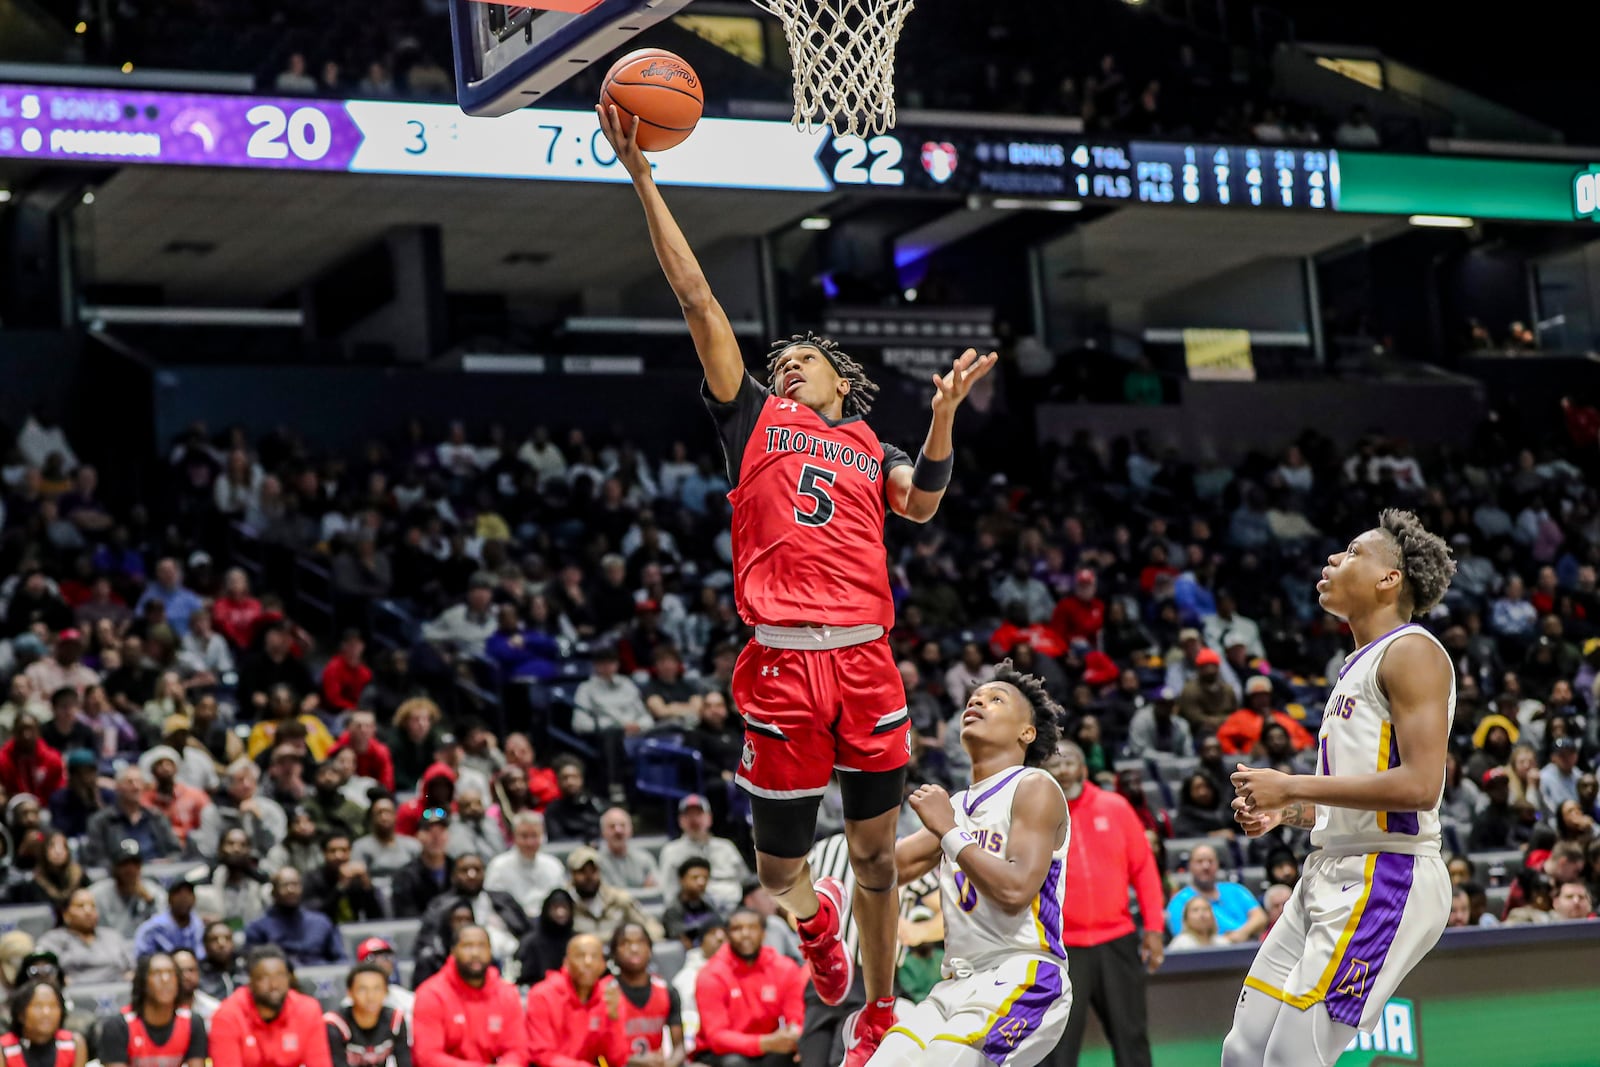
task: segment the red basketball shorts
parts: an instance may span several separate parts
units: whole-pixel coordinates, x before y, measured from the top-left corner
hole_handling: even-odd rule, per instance
[[[820,796],[834,771],[894,771],[909,761],[911,734],[903,683],[885,636],[876,639],[836,648],[798,649],[773,647],[751,640],[739,657],[732,678],[733,701],[745,720],[745,742],[736,782],[751,795],[778,800]]]

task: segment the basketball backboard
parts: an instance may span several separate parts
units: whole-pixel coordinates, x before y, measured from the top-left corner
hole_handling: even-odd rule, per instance
[[[475,116],[498,116],[539,103],[543,96],[591,64],[625,44],[632,37],[684,7],[690,0],[536,0],[515,4],[490,3],[479,0],[449,0],[458,102],[465,113]]]

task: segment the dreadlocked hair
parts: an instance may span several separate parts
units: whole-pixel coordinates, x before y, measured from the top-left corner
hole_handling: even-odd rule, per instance
[[[868,377],[863,366],[846,354],[835,341],[808,332],[773,342],[769,355],[768,378],[774,386],[783,355],[792,347],[803,345],[814,347],[824,354],[840,376],[851,384],[851,388],[843,398],[842,407],[844,416],[864,416],[869,414],[880,387]]]
[[[1427,531],[1414,513],[1408,510],[1386,509],[1379,514],[1379,526],[1394,542],[1398,559],[1397,565],[1403,576],[1402,606],[1407,607],[1412,618],[1424,616],[1442,600],[1456,571],[1456,563],[1445,540],[1438,535]]]
[[[1021,693],[1032,709],[1036,736],[1026,749],[1025,764],[1029,766],[1041,766],[1054,755],[1060,739],[1059,722],[1064,713],[1060,705],[1051,698],[1042,679],[1034,675],[1022,673],[1015,668],[1011,659],[1007,658],[997,665],[993,680],[1011,685]]]

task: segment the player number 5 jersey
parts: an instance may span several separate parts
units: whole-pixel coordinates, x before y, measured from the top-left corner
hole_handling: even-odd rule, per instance
[[[940,875],[947,960],[962,959],[979,970],[995,959],[1023,952],[1066,959],[1062,935],[1066,867],[1070,832],[1070,820],[1062,844],[1054,850],[1041,889],[1029,907],[1013,915],[984,898],[959,868],[946,857],[941,860]],[[1053,778],[1041,768],[1012,767],[975,784],[952,798],[958,827],[975,837],[976,847],[1000,856],[1006,855],[1012,822],[1012,806],[1018,785],[1029,776],[1042,776],[1059,790]]]
[[[1345,663],[1326,705],[1318,738],[1317,775],[1354,775],[1375,773],[1399,766],[1406,760],[1394,731],[1388,698],[1379,685],[1379,665],[1395,640],[1409,634],[1420,634],[1438,646],[1441,655],[1448,655],[1433,635],[1417,624],[1406,624],[1360,648]],[[1417,812],[1370,812],[1320,805],[1311,838],[1313,846],[1345,853],[1390,852],[1438,856],[1440,851],[1439,797],[1428,810]],[[1455,687],[1453,670],[1446,721],[1454,720]]]

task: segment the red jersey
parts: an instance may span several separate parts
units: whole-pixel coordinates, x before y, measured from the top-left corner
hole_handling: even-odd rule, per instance
[[[664,1033],[667,1027],[681,1025],[681,1010],[677,993],[659,976],[651,975],[647,985],[640,987],[627,986],[617,981],[622,994],[618,1021],[622,1025],[632,1056],[662,1050]],[[642,1004],[636,1002],[635,997],[644,993]]]
[[[787,625],[805,623],[893,626],[894,615],[884,538],[888,471],[911,461],[904,451],[881,442],[859,416],[830,422],[809,408],[777,396],[747,373],[736,398],[725,405],[705,395],[721,436],[731,485],[733,563],[736,603],[740,616],[749,624]]]
[[[21,1040],[14,1033],[7,1032],[0,1035],[0,1062],[6,1067],[26,1067]],[[76,1059],[76,1041],[71,1031],[61,1030],[55,1036],[55,1067],[75,1067]]]
[[[190,1050],[192,1029],[192,1014],[188,1008],[177,1008],[167,1041],[157,1044],[142,1019],[129,1006],[120,1013],[128,1029],[127,1064],[131,1067],[179,1067],[187,1058]]]

